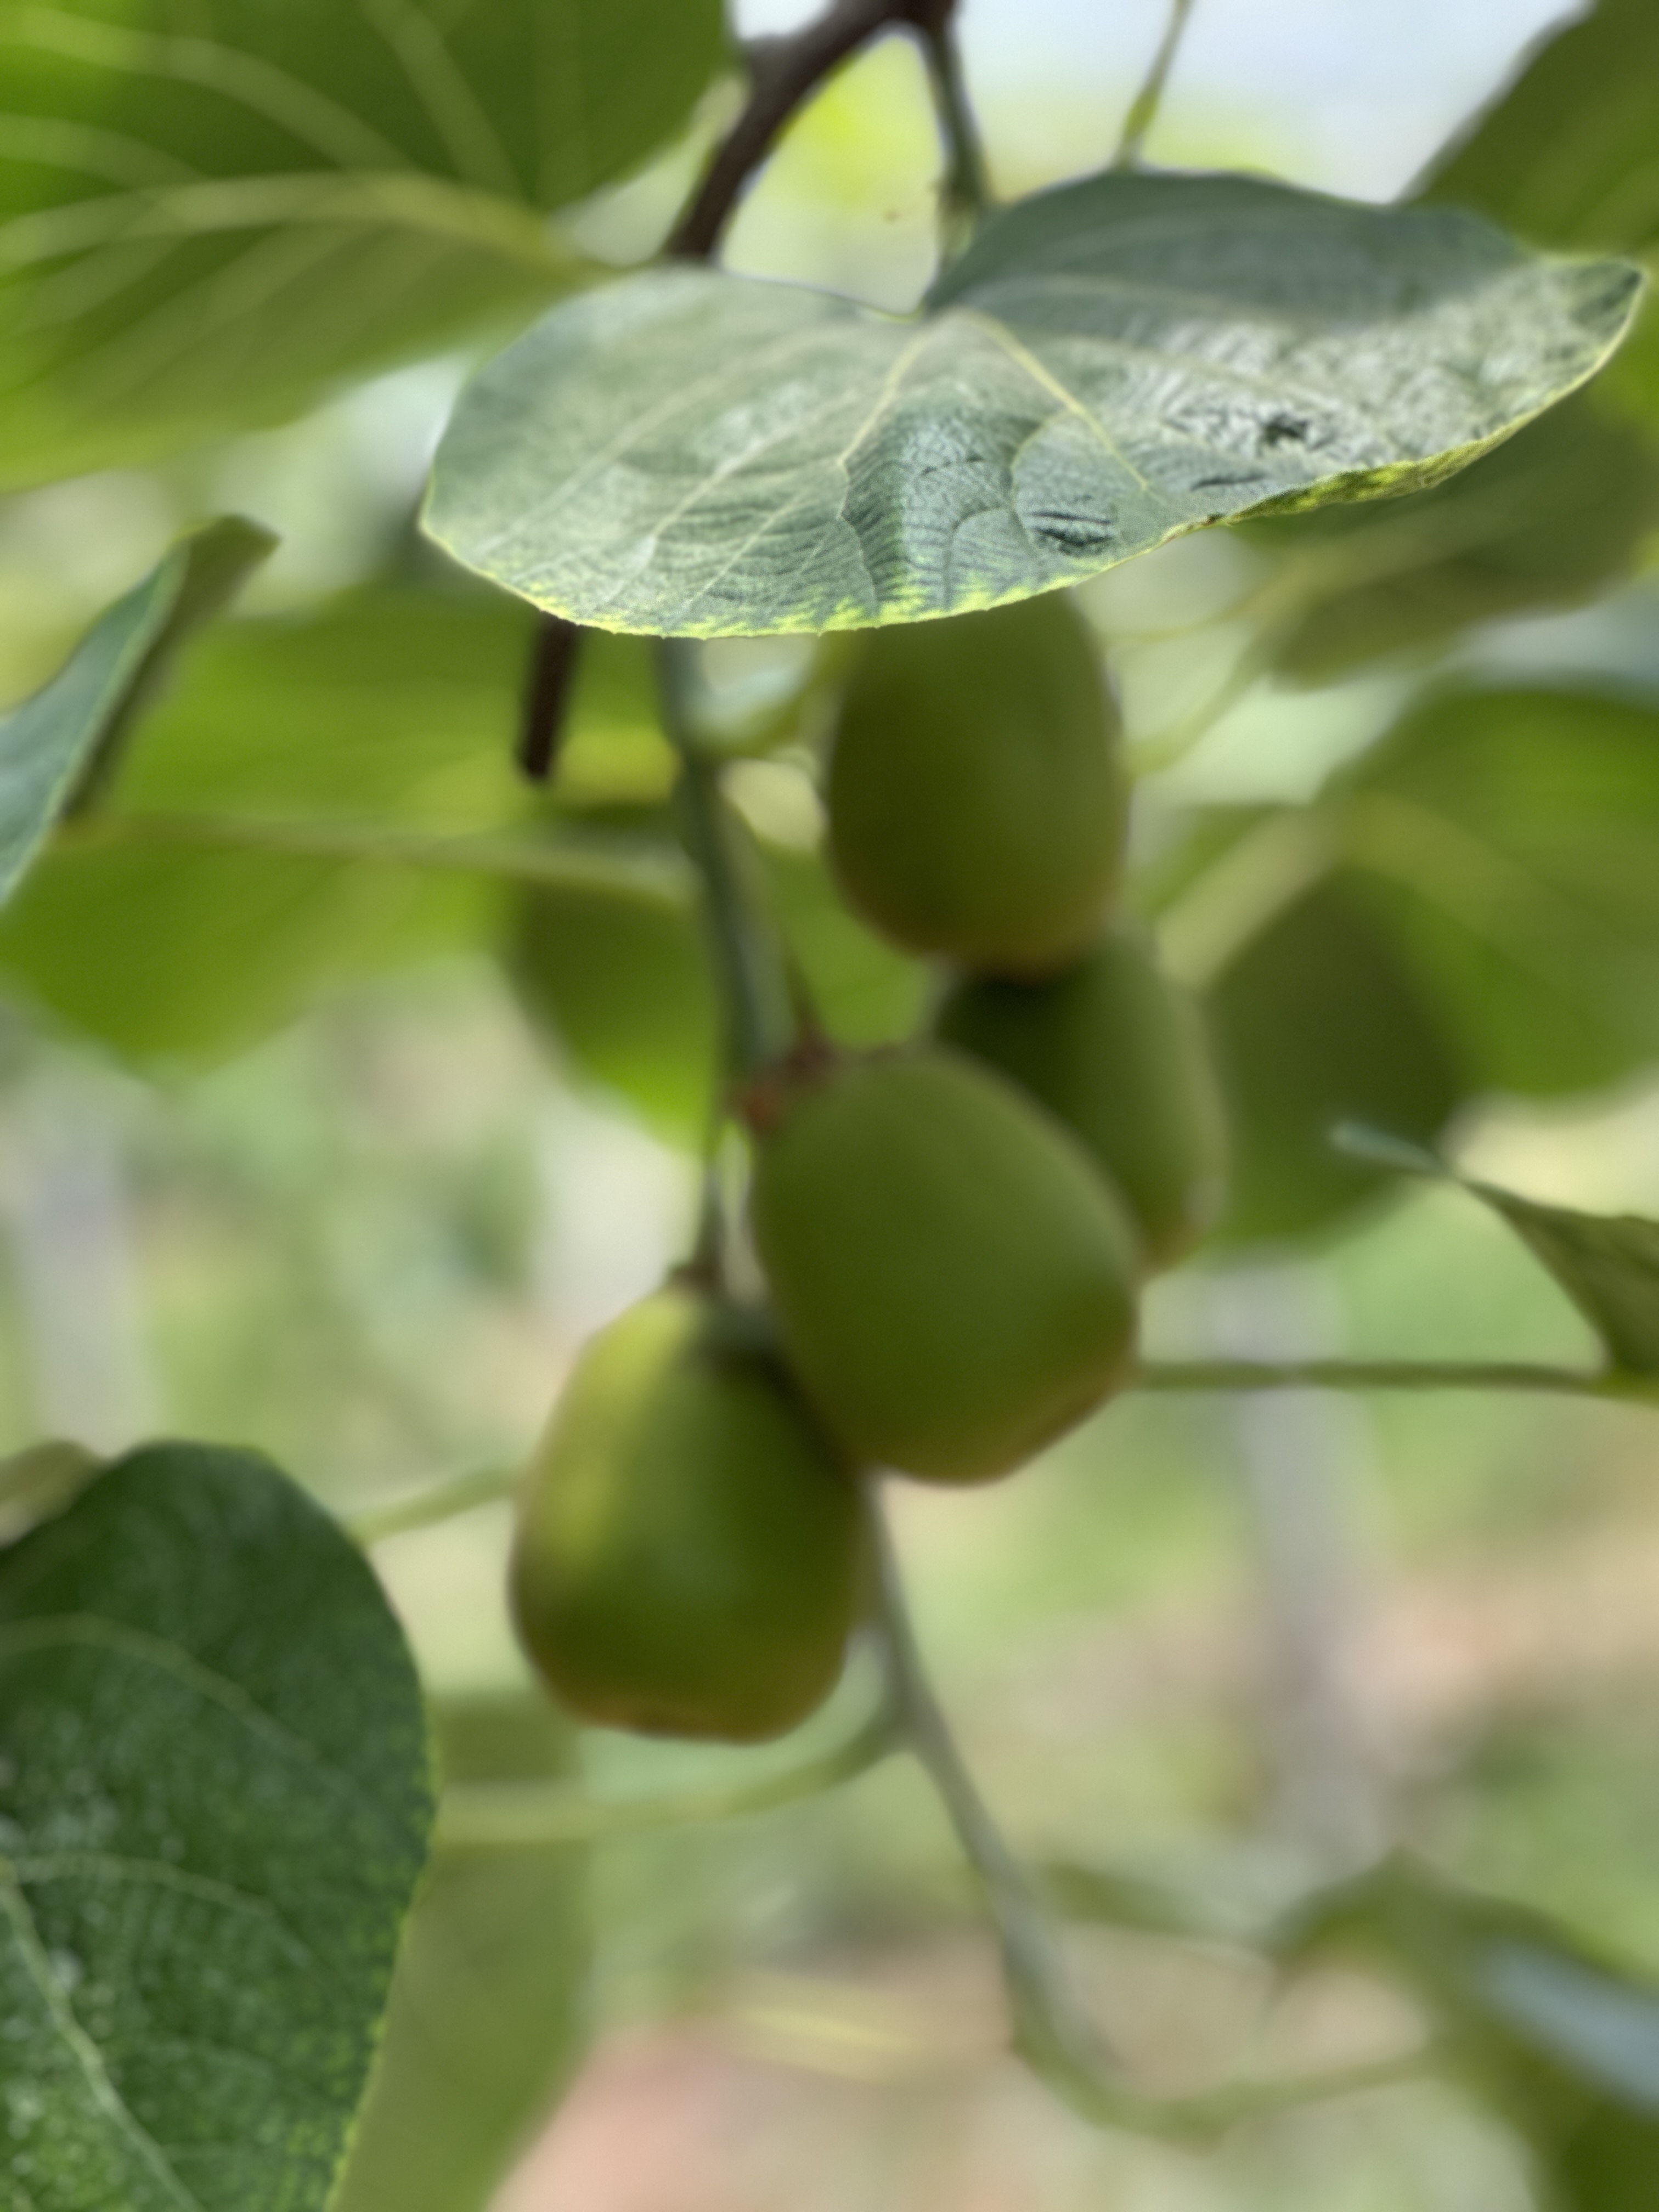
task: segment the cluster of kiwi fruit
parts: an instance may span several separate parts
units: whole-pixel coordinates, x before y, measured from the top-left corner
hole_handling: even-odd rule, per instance
[[[1047,596],[998,610],[871,634],[841,695],[825,787],[830,858],[848,903],[896,945],[945,963],[927,1035],[902,1046],[853,1055],[814,1042],[750,1081],[741,1103],[753,1142],[749,1230],[769,1297],[761,1310],[686,1271],[599,1334],[580,1358],[527,1474],[512,1566],[513,1608],[526,1649],[556,1695],[590,1720],[649,1732],[754,1741],[803,1720],[837,1680],[865,1591],[861,1474],[889,1468],[936,1484],[971,1484],[1009,1472],[1105,1401],[1133,1364],[1139,1285],[1203,1235],[1222,1194],[1224,1116],[1195,1011],[1162,976],[1146,938],[1117,912],[1129,810],[1116,710],[1090,635],[1068,599]]]

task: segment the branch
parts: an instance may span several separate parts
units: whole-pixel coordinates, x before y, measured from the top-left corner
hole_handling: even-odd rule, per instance
[[[1144,143],[1156,119],[1168,82],[1193,10],[1194,0],[1172,0],[1165,31],[1146,77],[1127,111],[1113,166],[1130,168],[1139,162]]]
[[[556,614],[542,612],[532,654],[517,758],[524,775],[533,783],[546,784],[552,781],[565,732],[568,708],[586,632],[580,626]]]
[[[1177,2142],[1211,2142],[1245,2120],[1418,2077],[1434,2062],[1430,2045],[1344,2068],[1226,2084],[1200,2094],[1168,2099],[1146,2096],[1111,2071],[1102,2042],[1078,2007],[1032,1880],[1009,1849],[965,1765],[929,1681],[908,1617],[898,1562],[873,1493],[869,1498],[871,1535],[877,1570],[877,1618],[884,1639],[893,1727],[932,1781],[965,1856],[980,1881],[999,1942],[1012,2012],[1016,2046],[1034,2071],[1073,2112],[1097,2124]]]
[[[1139,1367],[1127,1387],[1153,1392],[1243,1392],[1283,1389],[1514,1391],[1659,1404],[1659,1377],[1610,1370],[1591,1371],[1540,1364],[1503,1362],[1370,1361],[1338,1358],[1277,1362],[1246,1360],[1150,1361]]]
[[[666,638],[658,643],[664,728],[681,762],[678,796],[688,851],[702,882],[711,951],[726,1024],[728,1070],[739,1081],[783,1056],[795,1042],[797,1027],[783,950],[751,890],[738,830],[722,792],[720,768],[698,739],[695,704],[698,680],[695,643]]]
[[[931,42],[945,35],[956,0],[838,0],[823,15],[792,37],[760,42],[751,51],[752,82],[749,102],[714,155],[686,213],[669,240],[666,252],[675,258],[711,259],[747,181],[766,158],[781,131],[800,106],[833,71],[888,27],[908,26]]]
[[[401,1534],[442,1522],[512,1495],[519,1479],[516,1470],[489,1468],[469,1473],[347,1517],[343,1524],[348,1534],[366,1549]]]
[[[681,857],[671,851],[632,854],[550,838],[489,833],[446,837],[392,826],[330,821],[134,812],[100,815],[62,825],[54,840],[54,850],[72,852],[119,848],[153,848],[246,851],[283,859],[402,866],[431,872],[477,874],[560,889],[625,890],[676,912],[685,912],[694,895],[694,879]]]
[[[532,1783],[454,1785],[445,1794],[440,1810],[437,1839],[439,1849],[508,1851],[599,1840],[674,1826],[707,1824],[761,1814],[817,1796],[867,1771],[896,1748],[893,1724],[884,1705],[840,1746],[795,1768],[753,1782],[662,1797],[605,1802],[569,1789]]]

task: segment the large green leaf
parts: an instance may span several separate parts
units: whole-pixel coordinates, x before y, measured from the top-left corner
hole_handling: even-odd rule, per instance
[[[441,1837],[434,1867],[404,1931],[380,2054],[333,2212],[481,2212],[509,2162],[563,2085],[582,2048],[589,1951],[585,1911],[586,1851],[568,1844],[496,1849],[446,1846]],[[561,1777],[571,1768],[570,1733],[543,1698],[477,1697],[440,1705],[435,1719],[446,1782],[512,1783]]]
[[[498,927],[501,897],[489,875],[461,872],[451,840],[525,823],[529,805],[509,757],[532,617],[506,595],[405,586],[357,592],[306,615],[228,625],[204,641],[175,696],[156,712],[123,766],[110,808],[41,865],[0,928],[0,974],[69,1022],[139,1060],[219,1053],[250,1042],[295,1015],[327,980],[488,943]],[[563,779],[578,799],[648,795],[664,788],[672,763],[654,722],[647,649],[630,641],[599,640],[584,657]]]
[[[90,771],[107,762],[173,655],[193,629],[218,612],[253,567],[267,556],[276,541],[252,525],[233,520],[216,523],[177,546],[148,578],[105,613],[47,686],[0,720],[0,905],[8,900],[58,817]]]
[[[348,9],[321,0],[206,0],[182,13],[167,0],[0,0],[0,481],[37,481],[278,416],[310,398],[324,382],[448,340],[484,316],[527,313],[585,272],[544,218],[641,160],[683,124],[720,63],[719,0],[371,0]]]
[[[1405,1979],[1423,2001],[1459,2075],[1521,2133],[1533,2151],[1545,2212],[1649,2212],[1659,2194],[1659,1983],[1626,1964],[1604,1955],[1540,1912],[1457,1887],[1415,1861],[1397,1860],[1313,1905],[1288,1948],[1304,1954],[1334,1947],[1356,1950]]]
[[[695,635],[836,629],[983,607],[1081,580],[1183,532],[1262,508],[1410,489],[1445,477],[1581,383],[1620,342],[1640,282],[1625,264],[1540,260],[1460,211],[1362,207],[1248,178],[1109,173],[1040,195],[994,216],[938,286],[920,320],[879,316],[832,295],[690,268],[651,273],[558,308],[484,370],[464,396],[438,458],[427,527],[460,559],[546,608],[605,628]]]
[[[167,1443],[133,1452],[0,1559],[0,2177],[4,2203],[31,2212],[323,2212],[369,2067],[403,1917],[425,1857],[430,1810],[424,1719],[410,1654],[371,1571],[332,1522],[267,1462],[249,1453]]]
[[[1659,994],[1653,986],[1659,934],[1659,712],[1632,698],[1583,690],[1504,688],[1450,691],[1417,708],[1327,796],[1335,839],[1365,869],[1370,904],[1457,1036],[1471,1090],[1496,1088],[1546,1096],[1606,1084],[1659,1057]]]
[[[1470,624],[1534,609],[1576,605],[1634,567],[1659,524],[1659,450],[1640,429],[1585,392],[1552,410],[1459,476],[1401,507],[1333,506],[1307,515],[1248,526],[1253,538],[1284,555],[1291,565],[1283,588],[1296,591],[1296,607],[1274,641],[1277,668],[1301,680],[1324,682],[1386,653],[1441,644]]]
[[[1382,1184],[1386,1170],[1332,1147],[1331,1132],[1346,1120],[1364,1120],[1427,1141],[1437,1133],[1464,1094],[1455,1046],[1412,973],[1344,878],[1316,887],[1285,912],[1220,976],[1206,998],[1206,1012],[1230,1109],[1233,1152],[1232,1196],[1223,1233],[1232,1243],[1300,1236],[1325,1226]]]

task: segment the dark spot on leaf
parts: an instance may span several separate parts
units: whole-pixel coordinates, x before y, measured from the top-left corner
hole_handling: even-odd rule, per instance
[[[1306,442],[1310,434],[1310,426],[1306,421],[1285,413],[1278,413],[1267,418],[1261,426],[1261,441],[1270,448],[1289,442]]]
[[[1194,491],[1209,489],[1238,489],[1264,483],[1270,480],[1258,471],[1242,475],[1213,477],[1196,481],[1190,488]]]
[[[1097,516],[1048,512],[1025,514],[1023,518],[1030,534],[1061,553],[1074,557],[1093,556],[1112,546],[1118,534],[1113,523]]]

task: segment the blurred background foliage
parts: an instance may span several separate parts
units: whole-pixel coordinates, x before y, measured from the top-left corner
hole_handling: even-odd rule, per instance
[[[506,113],[433,146],[349,42],[313,41],[421,191],[389,205],[362,146],[246,145],[203,89],[178,120],[204,178],[293,170],[296,193],[170,257],[130,239],[116,289],[54,259],[46,315],[26,257],[0,285],[0,703],[45,680],[90,618],[204,514],[236,509],[282,535],[236,614],[190,647],[112,778],[115,831],[66,837],[0,925],[0,1443],[60,1434],[105,1449],[157,1431],[259,1443],[344,1510],[522,1454],[581,1338],[654,1281],[687,1233],[717,1027],[644,646],[601,638],[586,652],[556,795],[529,792],[509,761],[532,618],[443,565],[414,526],[430,447],[468,363],[562,286],[650,254],[731,100],[716,10],[581,0],[591,113]],[[1004,2059],[993,1965],[938,1814],[905,1770],[763,1820],[442,1864],[416,1927],[349,2206],[464,2212],[590,2045],[581,2083],[506,2189],[501,2212],[999,2211],[1245,2212],[1632,2211],[1659,2190],[1653,2002],[1599,1954],[1659,1975],[1658,1445],[1649,1411],[1529,1398],[1125,1399],[1014,1482],[963,1498],[907,1487],[896,1502],[926,1642],[988,1793],[1073,1909],[1078,1965],[1118,2046],[1152,2087],[1392,2050],[1449,2019],[1455,2083],[1408,2085],[1255,2125],[1205,2156],[1087,2132]],[[1499,1221],[1451,1186],[1404,1186],[1325,1141],[1343,1116],[1442,1145],[1467,1170],[1547,1200],[1659,1214],[1659,357],[1649,327],[1603,380],[1432,495],[1185,540],[1079,594],[1122,693],[1139,781],[1136,895],[1211,1011],[1238,1127],[1237,1197],[1219,1244],[1152,1295],[1149,1352],[1587,1361],[1586,1325]],[[1200,0],[1150,158],[1261,166],[1327,189],[1462,199],[1547,245],[1653,251],[1659,49],[1645,0],[1489,0],[1336,11],[1309,0]],[[931,275],[939,152],[917,58],[895,39],[848,69],[790,130],[733,226],[729,263],[906,307]],[[837,659],[777,641],[708,654],[733,794],[802,967],[837,1034],[860,1042],[905,1034],[936,986],[837,906],[820,860],[814,764]],[[730,1758],[561,1732],[531,1703],[500,1606],[504,1507],[389,1540],[377,1554],[442,1708],[449,1771],[471,1780],[578,1771],[599,1794],[665,1791],[739,1771]],[[1154,0],[970,0],[966,55],[1000,187],[1013,193],[1101,162],[1163,22]],[[1285,1996],[1229,1935],[1392,1839],[1427,1855],[1437,1881],[1354,1907],[1392,1964],[1329,1938]],[[82,65],[42,52],[7,94],[34,124],[0,154],[0,220],[60,216],[45,132]],[[1644,2068],[1646,2106],[1548,2038],[1612,2007]],[[1527,1909],[1562,1916],[1588,1948],[1515,2012]],[[558,880],[474,869],[467,848],[558,841]],[[1180,1899],[1202,1937],[1123,1928],[1142,1897]],[[1522,1918],[1501,1942],[1447,1884],[1499,1890]],[[304,250],[315,193],[337,193],[333,257]],[[515,58],[479,33],[475,84],[514,83]],[[445,2096],[477,2113],[477,2135],[419,2132]],[[753,0],[741,30],[783,28],[808,10]],[[856,1680],[812,1735],[830,1741],[859,1704]],[[649,81],[626,103],[603,96],[644,55]],[[276,267],[268,314],[237,306]]]

